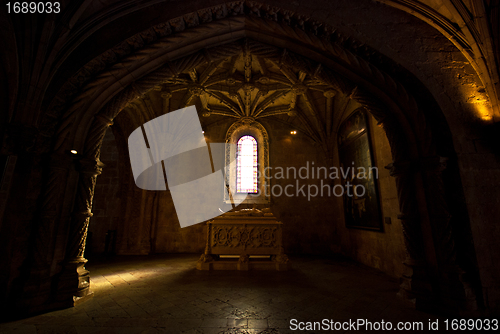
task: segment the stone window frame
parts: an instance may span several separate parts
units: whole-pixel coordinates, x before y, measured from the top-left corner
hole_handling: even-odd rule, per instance
[[[225,141],[226,145],[225,150],[225,182],[226,188],[233,190],[231,194],[233,201],[237,203],[244,198],[246,198],[239,204],[270,204],[269,181],[266,177],[265,173],[269,171],[269,138],[266,129],[258,122],[252,119],[243,118],[232,124],[227,131]],[[236,153],[238,140],[245,135],[251,135],[257,142],[258,186],[258,190],[257,194],[236,193],[236,186],[237,177],[236,170]],[[232,200],[226,191],[224,194],[224,202],[230,204]]]

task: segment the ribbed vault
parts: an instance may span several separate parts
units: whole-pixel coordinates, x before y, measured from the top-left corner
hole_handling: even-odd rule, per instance
[[[125,107],[122,112],[134,114],[148,110],[147,114],[156,116],[191,105],[196,105],[201,118],[207,126],[228,117],[232,118],[236,121],[244,117],[253,119],[270,118],[276,121],[288,124],[328,150],[335,141],[333,134],[340,116],[334,112],[334,105],[341,104],[345,107],[350,101],[349,97],[339,91],[330,83],[322,79],[320,75],[295,68],[257,54],[253,54],[250,50],[258,48],[261,52],[267,45],[246,39],[241,41],[242,53],[210,63],[205,63],[168,79]]]

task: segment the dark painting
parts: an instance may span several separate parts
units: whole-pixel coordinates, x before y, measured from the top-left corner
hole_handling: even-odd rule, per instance
[[[381,219],[377,180],[378,176],[378,170],[374,167],[371,149],[368,125],[366,115],[364,111],[358,111],[351,116],[343,123],[339,132],[339,144],[340,166],[347,177],[342,179],[345,191],[343,196],[344,200],[344,207],[346,226],[352,228],[358,228],[376,230],[381,231],[383,227]]]

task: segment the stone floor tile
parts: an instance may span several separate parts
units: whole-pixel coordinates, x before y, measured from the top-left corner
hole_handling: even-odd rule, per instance
[[[36,334],[37,330],[36,326],[32,324],[15,323],[13,324],[4,326],[3,330],[1,326],[0,327],[0,332],[4,333],[23,334]]]
[[[328,319],[343,320],[365,318],[389,321],[422,321],[426,323],[436,317],[410,308],[397,298],[398,285],[397,281],[374,270],[352,262],[317,258],[292,258],[294,269],[288,272],[199,272],[194,268],[199,255],[166,255],[153,257],[119,257],[90,261],[87,266],[91,273],[91,285],[95,295],[92,299],[73,308],[61,310],[0,325],[0,333],[48,333],[109,334],[162,333],[166,334],[195,333],[208,334],[223,333],[257,333],[261,334],[304,333],[290,330],[290,319],[309,321]]]
[[[203,319],[202,326],[203,327],[208,327],[212,328],[214,327],[219,328],[226,327],[227,323],[227,319],[223,318],[210,318],[206,319]]]
[[[241,328],[247,328],[248,324],[248,320],[246,319],[233,319],[229,318],[228,320],[227,318],[227,325],[228,327]]]

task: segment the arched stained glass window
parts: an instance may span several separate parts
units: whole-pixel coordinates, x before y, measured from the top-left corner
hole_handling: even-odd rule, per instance
[[[237,147],[237,193],[258,193],[257,180],[257,142],[254,137],[247,135],[242,137],[238,140]]]

